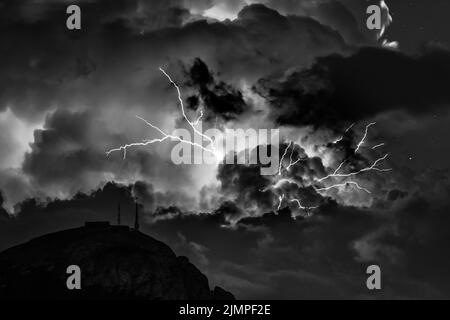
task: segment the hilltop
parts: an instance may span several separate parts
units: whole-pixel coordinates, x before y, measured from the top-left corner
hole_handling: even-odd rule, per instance
[[[72,229],[45,235],[9,249],[0,253],[0,298],[97,299],[194,299],[211,300],[234,299],[233,295],[218,287],[210,291],[208,280],[186,257],[177,257],[167,245],[143,233],[124,226],[111,226],[107,223],[92,223],[80,228]],[[68,276],[66,270],[69,265],[78,265],[81,270],[82,290],[67,290],[66,283]]]

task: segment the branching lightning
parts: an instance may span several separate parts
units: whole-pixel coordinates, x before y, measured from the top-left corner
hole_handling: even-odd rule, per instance
[[[212,138],[206,135],[199,131],[196,127],[203,116],[203,111],[201,111],[199,116],[193,123],[186,115],[180,89],[179,87],[166,72],[163,68],[160,67],[159,70],[167,77],[170,82],[175,88],[177,92],[178,99],[183,117],[194,132],[209,142],[209,147],[204,147],[204,146],[189,140],[182,139],[181,137],[169,134],[163,131],[163,130],[141,117],[136,115],[136,117],[150,127],[158,131],[162,136],[162,138],[150,139],[145,139],[140,142],[135,142],[123,145],[119,147],[108,150],[106,153],[107,156],[114,152],[123,151],[123,157],[125,160],[127,153],[127,149],[130,148],[140,146],[145,146],[156,143],[160,143],[165,141],[169,139],[173,141],[177,141],[191,145],[200,148],[205,151],[211,153],[215,156],[218,156]]]
[[[280,160],[279,166],[278,175],[281,175],[282,173],[283,167],[283,163],[287,154],[288,150],[292,147],[289,158],[289,163],[285,168],[286,171],[289,171],[291,167],[302,161],[306,160],[303,158],[297,158],[295,161],[293,158],[294,153],[296,144],[291,141],[290,141],[283,154]]]
[[[380,168],[379,165],[388,158],[389,154],[384,154],[383,156],[378,158],[370,165],[364,168],[344,173],[342,172],[349,159],[344,159],[333,172],[324,177],[315,180],[318,184],[322,184],[331,179],[340,179],[335,183],[323,186],[311,185],[317,193],[324,193],[334,189],[347,188],[345,187],[351,186],[368,194],[373,194],[368,188],[360,185],[357,181],[346,179],[353,178],[367,172],[373,171],[383,173],[392,171],[392,168]],[[305,206],[300,199],[293,198],[289,200],[285,193],[281,193],[278,198],[279,201],[277,210],[281,209],[283,201],[287,200],[292,203],[296,203],[299,209],[305,211],[309,217],[311,215],[311,211],[318,209],[318,206]],[[296,160],[293,159],[295,144],[291,141],[286,148],[281,158],[278,174],[279,177],[283,171],[283,164],[289,150],[292,146],[289,165],[284,168],[288,172],[291,167],[304,159],[300,158]],[[282,186],[287,183],[296,184],[299,188],[303,187],[300,183],[293,179],[284,177],[284,178],[279,179],[272,185],[264,189],[263,191],[274,190],[281,191]],[[362,147],[366,142],[369,133],[369,129],[377,123],[373,122],[366,126],[362,137],[358,142],[354,151],[354,155],[360,152]],[[334,143],[341,141],[349,131],[353,128],[355,124],[353,124],[347,128],[341,138],[335,141]],[[371,148],[374,150],[385,145],[385,143],[381,143]]]
[[[368,124],[365,129],[365,132],[362,138],[358,144],[357,143],[357,148],[355,150],[355,154],[357,153],[363,144],[364,144],[367,137],[369,128],[377,123],[375,122]]]
[[[160,134],[161,138],[145,139],[139,142],[128,143],[105,152],[107,156],[114,152],[118,152],[123,151],[123,158],[125,159],[129,148],[145,146],[157,143],[161,143],[167,140],[178,141],[181,143],[185,143],[211,153],[217,157],[218,155],[215,148],[213,139],[196,128],[203,116],[202,109],[196,121],[191,121],[186,114],[179,86],[174,82],[164,69],[158,68],[175,88],[183,117],[193,131],[204,139],[208,144],[207,148],[201,144],[187,140],[175,135],[166,133],[165,131],[141,117],[136,115],[136,118],[140,120]],[[388,154],[385,155],[375,160],[371,165],[361,169],[343,173],[345,165],[348,163],[349,159],[344,159],[333,172],[319,179],[315,178],[310,186],[318,193],[324,193],[337,188],[344,188],[351,186],[370,195],[371,191],[354,180],[349,181],[348,179],[370,171],[382,172],[383,173],[393,170],[389,168],[380,168],[379,164],[388,158]],[[296,203],[299,210],[305,211],[308,217],[311,216],[311,212],[320,207],[316,206],[306,206],[301,199],[293,198],[281,191],[284,184],[288,183],[295,184],[299,189],[305,187],[304,184],[294,179],[283,176],[283,168],[288,174],[291,168],[300,162],[308,159],[299,157],[294,159],[296,144],[292,141],[290,141],[283,153],[279,164],[277,178],[271,186],[265,188],[262,192],[270,190],[278,194],[278,202],[277,211],[281,209],[284,202]],[[377,123],[373,122],[366,126],[362,137],[357,144],[354,152],[355,156],[366,142],[370,128]],[[356,125],[353,122],[344,132],[341,138],[333,142],[335,144],[344,139],[345,135]],[[338,179],[338,181],[330,185],[323,185],[331,179]],[[381,143],[372,147],[372,151],[385,145]],[[289,163],[286,165],[288,154],[290,148]]]
[[[342,173],[338,173],[346,162],[348,160],[346,160],[340,164],[338,168],[331,174],[324,177],[320,179],[318,179],[318,182],[322,182],[332,177],[338,178],[336,177],[346,178],[350,177],[355,176],[364,172],[373,171],[384,172],[388,172],[393,170],[391,168],[385,169],[380,168],[376,167],[380,162],[387,159],[388,155],[389,154],[387,154],[382,157],[377,159],[371,166],[352,172],[344,174]]]
[[[306,160],[302,158],[299,158],[295,160],[293,160],[293,154],[295,150],[295,143],[294,145],[293,143],[291,152],[290,157],[290,162],[288,166],[286,167],[286,171],[289,171],[291,167],[295,165],[301,161]]]
[[[311,210],[318,209],[318,206],[310,207],[306,207],[302,205],[299,199],[293,199],[289,201],[291,202],[295,202],[297,203],[300,210],[303,210],[307,212],[308,216],[311,216]]]
[[[371,171],[384,172],[389,172],[393,170],[390,168],[378,168],[379,163],[387,159],[389,155],[385,154],[384,156],[377,159],[369,166],[352,172],[346,173],[339,173],[344,165],[349,160],[346,159],[339,165],[333,173],[326,176],[317,180],[320,183],[325,181],[331,178],[348,178],[356,176],[363,173]],[[344,181],[346,182],[341,182],[328,186],[329,187],[316,188],[316,191],[319,192],[328,191],[334,188],[339,188],[346,187],[349,185],[353,185],[359,190],[361,190],[371,195],[371,192],[366,188],[361,186],[355,181]],[[355,155],[361,147],[365,142],[367,138],[368,132],[370,127],[375,125],[376,121],[367,125],[365,129],[364,134],[362,138],[357,145],[355,151]],[[379,147],[385,144],[383,143],[374,147]]]
[[[349,185],[353,185],[358,189],[364,191],[369,194],[371,194],[371,191],[370,191],[366,188],[360,186],[357,182],[353,181],[347,181],[347,182],[331,185],[332,186],[322,188],[318,188],[314,189],[318,192],[321,192],[328,191],[334,188],[339,188],[346,187]]]
[[[214,144],[214,142],[211,137],[208,136],[199,131],[196,127],[196,126],[203,116],[203,112],[202,111],[199,117],[194,123],[189,120],[185,112],[183,101],[181,96],[181,92],[179,87],[166,72],[165,70],[160,67],[159,68],[159,69],[168,79],[171,83],[176,89],[178,97],[178,99],[182,113],[183,116],[187,122],[193,130],[196,133],[208,141],[209,141],[213,151],[215,151]]]

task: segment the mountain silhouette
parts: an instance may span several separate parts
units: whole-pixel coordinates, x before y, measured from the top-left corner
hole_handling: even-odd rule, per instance
[[[6,250],[0,253],[0,298],[79,299],[126,299],[177,300],[181,299],[206,300],[222,300],[235,299],[232,294],[218,287],[210,291],[207,277],[200,272],[186,257],[177,257],[167,245],[145,234],[125,226],[112,226],[107,223],[87,223],[84,227],[48,234]],[[70,265],[78,265],[81,270],[81,290],[69,290],[65,284],[69,276],[66,271]]]

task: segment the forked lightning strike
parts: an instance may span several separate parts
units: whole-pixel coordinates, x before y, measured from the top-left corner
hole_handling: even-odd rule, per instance
[[[355,150],[355,155],[358,152],[361,147],[365,142],[365,140],[367,137],[369,128],[372,126],[376,124],[376,122],[375,122],[368,124],[365,129],[365,132],[363,137],[357,145],[357,148]]]
[[[312,207],[306,207],[302,205],[299,199],[293,199],[289,201],[291,202],[295,202],[297,203],[300,210],[303,210],[307,212],[308,216],[311,216],[311,212],[309,211],[316,209],[318,209],[318,206]]]
[[[209,141],[214,151],[214,142],[211,137],[205,135],[196,128],[194,123],[189,120],[185,112],[183,101],[181,96],[181,92],[179,87],[178,86],[166,72],[165,70],[160,67],[159,68],[159,69],[168,79],[171,83],[176,89],[183,117],[184,117],[195,133],[196,133],[202,137]],[[195,123],[199,124],[198,123],[202,117],[203,116],[203,112],[202,111],[199,117]]]
[[[170,82],[176,89],[181,110],[182,114],[184,118],[192,129],[196,133],[210,142],[211,149],[204,146],[194,142],[180,138],[179,136],[168,134],[158,127],[154,125],[148,121],[139,116],[135,117],[141,120],[147,125],[156,130],[163,136],[162,138],[150,139],[145,139],[141,142],[137,142],[126,144],[116,148],[111,149],[105,153],[108,157],[112,152],[123,151],[124,156],[123,157],[125,160],[127,153],[127,149],[132,147],[141,146],[146,146],[155,143],[159,143],[163,142],[168,139],[170,139],[173,141],[177,141],[191,145],[200,148],[205,151],[211,153],[216,157],[216,152],[214,144],[212,138],[206,135],[199,131],[196,127],[203,116],[203,111],[200,110],[200,114],[196,121],[190,121],[185,112],[183,101],[181,96],[181,92],[178,86],[166,72],[165,70],[160,67],[159,70],[167,77]]]
[[[316,188],[314,189],[318,192],[321,192],[328,191],[334,188],[339,188],[346,187],[349,185],[353,185],[358,189],[364,191],[369,194],[371,194],[371,191],[370,191],[366,188],[360,186],[357,182],[353,181],[345,181],[347,182],[332,185],[328,187],[320,188]]]
[[[346,178],[354,176],[362,173],[365,172],[371,171],[386,172],[392,171],[392,168],[383,169],[375,167],[380,163],[378,162],[380,162],[387,159],[388,155],[389,154],[387,154],[382,157],[377,159],[371,166],[352,172],[344,174],[338,173],[346,162],[347,160],[343,161],[335,171],[331,174],[318,180],[318,182],[322,182],[332,177],[337,177]]]
[[[370,166],[354,171],[347,173],[340,173],[345,165],[348,161],[348,158],[341,162],[334,172],[322,178],[315,180],[319,183],[322,183],[331,178],[340,178],[345,179],[357,176],[363,173],[372,171],[383,172],[388,172],[393,170],[390,168],[379,168],[378,165],[383,161],[387,159],[389,155],[385,153],[385,155],[375,160]],[[369,194],[373,193],[370,190],[362,186],[357,181],[340,181],[340,182],[324,187],[313,186],[315,191],[320,193],[329,191],[338,188],[345,188],[349,186],[353,186],[357,189]],[[282,175],[283,163],[289,149],[292,146],[289,165],[285,168],[288,173],[289,169],[303,159],[300,158],[294,161],[293,156],[295,145],[296,144],[291,141],[286,148],[282,156],[278,172],[278,176]],[[289,183],[296,184],[299,188],[302,187],[296,180],[289,178],[281,178],[273,185],[268,187],[263,190],[265,192],[269,190],[279,190],[284,184]],[[372,122],[366,126],[363,136],[357,145],[354,152],[355,154],[359,151],[366,141],[370,127],[374,126],[377,122]],[[295,198],[288,201],[297,203],[299,209],[307,212],[309,217],[311,211],[318,208],[317,206],[308,207],[303,205],[300,199],[295,199]],[[283,202],[287,197],[283,192],[278,199],[279,201],[277,211],[280,210]],[[342,137],[334,142],[335,143],[341,141],[349,130],[353,128],[355,124],[351,124],[345,131]],[[385,143],[381,143],[371,148],[374,150],[385,145]]]
[[[295,144],[293,144],[290,156],[290,162],[288,166],[286,167],[286,171],[288,171],[289,173],[290,168],[295,165],[299,162],[304,160],[306,159],[298,158],[298,159],[294,161],[293,158],[293,154],[295,150]]]
[[[388,172],[392,171],[392,168],[385,168],[387,169],[378,168],[377,165],[382,161],[386,160],[389,154],[386,154],[382,157],[377,159],[371,166],[355,171],[348,173],[339,173],[339,172],[347,161],[348,159],[344,160],[337,168],[333,173],[326,176],[322,178],[317,180],[319,183],[324,181],[330,178],[348,178],[356,176],[365,172],[373,171],[382,172]],[[334,188],[338,188],[345,187],[349,185],[354,185],[358,189],[364,191],[369,194],[372,194],[367,188],[360,186],[357,182],[353,181],[348,181],[346,182],[341,182],[331,185],[327,187],[319,188],[315,190],[319,192],[328,191]],[[357,147],[355,150],[355,154],[365,142],[367,137],[369,128],[377,123],[374,122],[367,125],[363,136],[359,143],[358,142]],[[372,148],[372,149],[376,149],[386,144],[382,143]]]
[[[209,142],[210,149],[202,145],[165,132],[140,116],[135,116],[140,120],[153,129],[159,132],[163,136],[160,138],[150,139],[146,139],[140,142],[129,143],[107,151],[106,154],[109,155],[114,152],[123,151],[125,160],[128,148],[140,146],[146,146],[151,144],[164,142],[169,139],[194,146],[211,153],[216,157],[216,152],[213,139],[199,131],[196,127],[204,115],[200,109],[200,115],[195,121],[191,121],[186,115],[180,89],[176,83],[172,79],[162,68],[158,68],[167,78],[177,91],[178,99],[183,117],[194,132]],[[319,184],[331,178],[350,178],[369,171],[386,172],[393,170],[378,168],[377,165],[388,157],[387,153],[383,157],[379,158],[371,165],[365,168],[355,171],[347,173],[340,173],[340,172],[349,159],[344,160],[334,171],[333,173],[316,180]],[[293,159],[295,148],[295,143],[290,141],[281,158],[278,170],[278,176],[282,176],[283,167],[288,173],[291,167],[304,160],[303,158]],[[351,185],[371,195],[371,191],[366,188],[361,186],[355,181],[344,181],[328,186],[323,187],[311,186],[318,192],[326,192],[335,188],[342,188]],[[288,199],[283,192],[278,198],[279,202],[276,210],[280,210],[284,200],[297,203],[299,209],[307,212],[309,217],[311,215],[310,211],[317,209],[317,205],[308,207],[303,205],[300,199]],[[281,188],[283,184],[288,183],[296,184],[299,188],[303,186],[293,179],[287,178],[283,178],[278,180],[275,184],[262,190],[264,192]],[[366,126],[363,137],[358,143],[353,153],[357,154],[366,141],[368,133],[370,127],[376,124],[374,121]],[[289,158],[289,163],[285,168],[283,164],[291,146],[292,147]],[[346,129],[342,137],[333,143],[335,143],[343,139],[345,134],[356,125],[354,123]],[[371,148],[374,150],[385,145],[383,142]]]
[[[283,154],[280,160],[278,175],[281,175],[283,167],[283,163],[289,149],[292,145],[292,147],[289,159],[290,160],[289,165],[285,167],[285,170],[289,172],[290,168],[295,165],[301,161],[306,160],[302,158],[299,158],[295,160],[293,158],[293,154],[295,150],[295,143],[292,142],[294,141],[290,141]]]
[[[284,159],[286,155],[288,150],[290,147],[292,143],[292,141],[290,141],[289,145],[288,145],[284,151],[284,152],[280,160],[279,166],[278,175],[281,175],[282,168]]]

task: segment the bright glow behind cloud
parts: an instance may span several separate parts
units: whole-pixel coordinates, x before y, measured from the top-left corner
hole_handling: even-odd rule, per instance
[[[16,117],[16,116],[9,108],[0,114],[0,132],[2,132],[1,140],[5,143],[0,156],[0,168],[16,168],[21,165],[24,158],[25,153],[30,150],[30,143],[32,143],[34,139],[33,131],[43,126],[42,125],[30,124]]]

